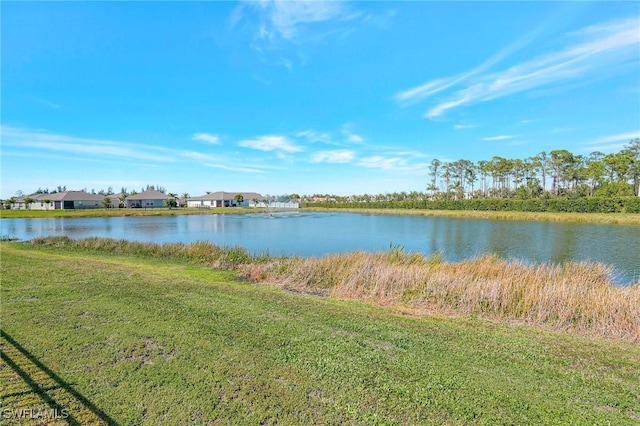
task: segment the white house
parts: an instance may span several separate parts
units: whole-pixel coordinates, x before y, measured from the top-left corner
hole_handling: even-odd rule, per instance
[[[212,192],[201,196],[188,198],[187,201],[187,207],[198,208],[227,207],[234,207],[239,206],[244,207],[251,206],[255,203],[265,199],[262,195],[252,192],[229,192],[219,191],[217,192]],[[242,196],[242,201],[238,202],[236,198],[238,194]]]

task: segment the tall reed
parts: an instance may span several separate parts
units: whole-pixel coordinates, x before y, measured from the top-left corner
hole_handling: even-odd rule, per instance
[[[491,319],[512,320],[590,335],[608,336],[640,343],[640,282],[626,287],[612,285],[613,269],[600,263],[573,262],[560,265],[546,264],[529,264],[515,260],[502,260],[494,255],[486,255],[470,260],[454,263],[442,261],[440,257],[428,258],[413,254],[399,258],[397,253],[373,253],[357,252],[316,258],[289,258],[277,264],[267,264],[244,268],[245,274],[296,291],[314,293],[320,292],[339,298],[364,300],[385,305],[403,305],[411,308],[412,312],[472,315]]]

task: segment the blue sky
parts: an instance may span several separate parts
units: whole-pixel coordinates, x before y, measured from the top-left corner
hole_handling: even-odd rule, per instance
[[[65,184],[70,189],[139,189],[148,184],[164,186],[170,192],[201,195],[208,191],[255,191],[263,194],[328,193],[341,195],[425,190],[429,180],[427,166],[432,159],[477,161],[495,156],[523,158],[554,149],[567,149],[577,154],[618,151],[629,139],[640,137],[640,2],[252,2],[2,2],[1,198]]]

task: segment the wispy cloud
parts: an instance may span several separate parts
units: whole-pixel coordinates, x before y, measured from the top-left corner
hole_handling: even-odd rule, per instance
[[[627,142],[633,139],[640,138],[640,131],[634,131],[632,132],[624,133],[620,134],[612,135],[601,137],[594,141],[594,143],[598,143],[621,142]]]
[[[313,143],[322,143],[332,145],[337,144],[334,142],[331,134],[327,132],[319,132],[312,129],[307,130],[301,131],[296,133],[295,136],[299,138],[305,138],[308,142]]]
[[[193,140],[206,142],[210,144],[214,144],[215,145],[220,144],[220,137],[217,135],[206,133],[195,133],[192,137]]]
[[[34,98],[34,100],[38,103],[47,107],[51,109],[60,109],[63,107],[62,106],[56,103],[49,101],[45,99],[38,98]]]
[[[238,145],[248,148],[264,151],[276,151],[289,153],[293,153],[303,151],[303,148],[290,142],[286,137],[275,135],[269,135],[265,136],[262,136],[255,139],[249,139],[240,141]]]
[[[317,39],[329,34],[349,32],[350,27],[336,28],[335,24],[349,22],[361,17],[362,13],[353,9],[348,2],[338,1],[295,1],[263,0],[261,1],[245,1],[233,10],[229,19],[230,27],[234,28],[244,19],[253,21],[250,27],[254,28],[256,40],[264,43],[268,43],[270,47],[282,41],[298,43],[302,37]],[[333,24],[330,28],[324,27],[316,30],[312,36],[308,36],[308,28],[328,23]],[[261,47],[254,46],[258,51]]]
[[[436,79],[411,89],[406,90],[395,95],[396,100],[402,104],[422,100],[454,87],[459,88],[447,94],[440,102],[433,106],[423,116],[427,118],[434,119],[453,109],[499,98],[555,84],[571,83],[575,78],[600,77],[619,67],[639,62],[638,49],[640,45],[640,17],[631,18],[609,22],[584,28],[579,31],[566,35],[563,40],[565,45],[563,49],[547,53],[497,72],[486,73],[484,72],[525,43],[505,49],[475,69],[457,76]]]
[[[315,163],[325,162],[332,163],[348,163],[354,160],[355,156],[355,152],[350,150],[330,150],[328,151],[321,151],[314,153],[311,157],[310,162]]]
[[[2,126],[0,131],[2,136],[2,144],[6,146],[15,146],[23,148],[27,147],[42,150],[68,154],[72,156],[109,157],[137,160],[142,160],[167,163],[177,161],[174,153],[167,149],[146,145],[78,137],[55,134],[40,130],[33,130],[6,126]]]
[[[207,163],[202,163],[207,167],[220,169],[229,171],[254,174],[257,173],[265,173],[265,170],[260,169],[256,168],[251,168],[239,166],[234,166],[221,164]]]
[[[622,150],[628,143],[632,139],[640,138],[640,131],[635,131],[631,132],[604,136],[596,139],[586,144],[582,150],[585,152],[591,152],[598,151],[606,153],[609,152],[614,152]]]
[[[351,143],[362,143],[364,139],[359,135],[355,134],[351,134],[347,136],[347,141]]]
[[[185,162],[241,172],[259,173],[275,167],[269,165],[251,164],[251,159],[244,158],[240,161],[232,156],[208,154],[190,150],[181,150],[136,143],[112,141],[77,137],[52,133],[42,130],[36,130],[5,126],[0,126],[0,132],[2,139],[3,155],[7,155],[7,147],[31,148],[43,158],[62,160],[79,160],[92,162],[97,161],[148,167],[163,167],[167,164],[172,163]]]
[[[397,102],[404,106],[413,104],[465,81],[483,72],[504,59],[513,53],[523,48],[531,42],[536,36],[539,30],[534,30],[501,50],[486,60],[481,64],[472,70],[453,76],[433,80],[416,87],[397,93],[394,97]],[[450,102],[451,107],[457,106],[457,102]]]
[[[457,124],[453,126],[455,130],[469,129],[478,127],[477,125],[463,124]]]
[[[346,123],[341,126],[340,131],[344,136],[349,144],[361,144],[364,142],[364,138],[358,134],[354,133],[354,127],[355,127],[353,123]]]
[[[277,1],[273,0],[256,3],[256,5],[266,12],[264,25],[262,28],[263,36],[268,37],[278,36],[290,40],[294,38],[301,30],[305,26],[314,23],[323,22],[339,18],[345,14],[345,4],[338,2],[286,1]]]
[[[514,135],[496,135],[498,136],[485,137],[481,139],[484,141],[496,141],[512,139],[518,136]]]
[[[363,158],[356,163],[357,165],[362,167],[402,173],[415,172],[426,172],[428,164],[424,163],[411,163],[408,159],[397,156],[389,156],[375,155]]]

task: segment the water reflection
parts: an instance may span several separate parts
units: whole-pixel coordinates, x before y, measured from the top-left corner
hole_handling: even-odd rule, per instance
[[[61,235],[77,238],[93,236],[153,242],[178,242],[210,241],[220,245],[242,246],[255,253],[268,252],[273,255],[321,256],[325,254],[355,251],[386,251],[390,245],[404,246],[407,251],[418,252],[428,255],[441,252],[446,260],[455,261],[474,257],[487,252],[495,253],[504,258],[517,258],[529,261],[561,263],[570,260],[591,260],[613,265],[624,274],[624,279],[629,280],[640,277],[640,226],[603,225],[469,219],[457,218],[369,215],[342,213],[277,213],[271,216],[262,213],[247,215],[224,215],[96,218],[0,219],[0,232],[2,236],[30,239],[38,236]]]

